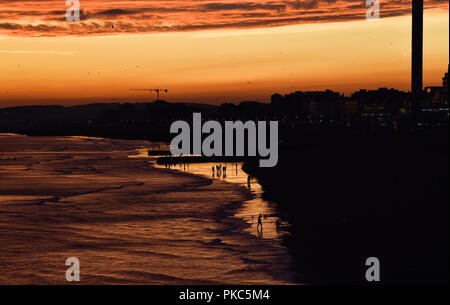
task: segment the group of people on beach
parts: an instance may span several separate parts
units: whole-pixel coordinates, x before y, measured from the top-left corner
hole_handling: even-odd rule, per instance
[[[212,172],[213,178],[216,174],[218,178],[219,177],[223,174],[223,177],[226,177],[226,171],[227,167],[226,166],[218,165],[213,165],[212,168]]]
[[[266,218],[267,215],[264,214],[264,215],[260,213],[258,217],[257,224],[257,230],[261,238],[262,236],[263,227],[262,218]],[[280,219],[277,219],[275,222],[276,227],[277,231],[282,227],[282,223]],[[253,214],[251,217],[253,222]]]
[[[16,160],[16,157],[12,158],[13,157],[9,158],[11,157],[5,157],[4,159],[3,155],[4,157],[3,151],[0,156],[0,161],[5,160]]]
[[[182,165],[185,171],[188,163],[184,162],[182,163],[172,162],[165,160],[164,159],[164,164],[166,169],[171,169],[172,165],[174,168],[178,163],[180,167],[181,170]]]
[[[227,174],[227,167],[224,165],[214,165],[211,167],[212,175],[214,178],[217,174],[217,177],[223,176],[225,178]],[[234,164],[236,173],[237,175],[238,169],[238,164]]]
[[[227,174],[227,166],[220,164],[218,165],[212,165],[211,169],[212,173],[212,176],[215,177],[215,176],[219,177],[223,176],[225,178]],[[266,216],[268,215],[259,214],[258,216],[257,223],[257,230],[259,234],[260,237],[262,237],[263,225],[263,223],[262,219],[267,217]],[[251,176],[247,176],[247,184],[250,189],[251,186]],[[281,222],[278,218],[276,221],[276,225],[277,229],[281,226]],[[170,169],[170,165],[176,165],[169,162],[165,162],[166,168]],[[237,175],[238,169],[238,164],[234,164]],[[253,214],[251,217],[253,222],[254,217]],[[184,163],[184,167],[186,170],[186,163]]]

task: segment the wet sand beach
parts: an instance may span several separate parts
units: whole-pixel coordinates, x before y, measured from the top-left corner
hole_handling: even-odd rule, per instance
[[[146,158],[128,157],[149,146],[149,142],[70,137],[28,137],[16,135],[0,135],[0,150],[3,154],[0,167],[0,284],[65,284],[66,261],[67,257],[78,257],[81,267],[81,284],[276,284],[295,283],[288,251],[276,238],[261,238],[252,233],[248,223],[242,218],[236,217],[237,211],[255,196],[242,185],[182,172],[156,168]]]
[[[248,175],[242,168],[242,163],[191,163],[170,165],[170,169],[177,171],[190,173],[212,179],[212,183],[220,183],[225,182],[239,185],[246,189],[253,197],[240,203],[233,212],[234,216],[245,221],[248,225],[244,231],[261,238],[272,239],[278,240],[282,244],[284,236],[289,235],[290,225],[286,216],[281,213],[275,203],[262,198],[263,196],[263,190],[256,178]],[[262,230],[257,227],[259,214],[262,216]],[[159,168],[165,168],[164,165],[154,165]],[[276,225],[277,220],[281,221],[279,226]],[[139,151],[143,156],[146,151]],[[220,165],[220,169],[216,168]],[[250,176],[250,181],[247,180]]]

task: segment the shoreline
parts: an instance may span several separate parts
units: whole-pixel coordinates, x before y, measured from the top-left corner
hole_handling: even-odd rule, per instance
[[[288,273],[289,283],[283,283],[286,284],[300,285],[300,275],[293,271],[293,265],[294,263],[291,257],[289,246],[285,244],[285,240],[286,233],[290,233],[290,231],[285,229],[285,232],[277,238],[273,237],[269,237],[262,238],[248,231],[246,231],[252,227],[252,223],[242,217],[238,213],[244,203],[249,202],[259,197],[259,199],[266,201],[262,197],[264,193],[261,186],[261,193],[257,194],[253,193],[247,188],[241,184],[230,181],[212,179],[202,173],[188,172],[173,166],[173,168],[162,168],[164,162],[160,162],[161,158],[167,158],[159,156],[153,155],[149,158],[153,158],[154,164],[149,164],[157,169],[169,172],[174,172],[200,178],[205,179],[211,183],[221,183],[238,190],[240,192],[244,193],[247,197],[246,199],[229,202],[228,204],[218,207],[219,215],[217,218],[219,220],[225,218],[232,220],[232,224],[230,224],[228,233],[247,235],[252,239],[262,239],[272,245],[277,244],[288,251],[284,256],[289,256],[288,263],[292,269]],[[250,174],[243,166],[241,170],[247,174]],[[180,165],[184,162],[176,162],[172,164],[176,164]],[[213,161],[220,161],[225,162],[221,159]],[[211,163],[202,161],[201,163]],[[196,163],[194,162],[185,162],[188,163]],[[243,164],[246,162],[238,162]]]
[[[107,283],[136,284],[274,284],[297,283],[287,277],[286,264],[279,260],[287,251],[265,240],[261,240],[245,232],[246,223],[232,216],[234,209],[252,197],[239,186],[226,183],[211,183],[211,179],[189,174],[155,168],[146,160],[127,157],[137,149],[145,147],[145,142],[114,140],[93,140],[58,138],[8,137],[8,155],[17,156],[17,161],[0,162],[0,176],[8,176],[8,183],[0,186],[0,242],[4,246],[0,252],[0,283],[57,284],[65,283],[63,272],[55,272],[64,269],[64,257],[74,256],[79,257],[82,265],[82,284],[103,284]],[[104,261],[112,261],[114,267],[105,268]],[[25,197],[32,194],[36,197]]]

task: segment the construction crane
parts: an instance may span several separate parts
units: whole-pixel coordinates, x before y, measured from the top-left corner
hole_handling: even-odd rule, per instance
[[[168,89],[154,88],[156,89],[138,89],[132,88],[129,90],[136,91],[141,91],[156,92],[157,96],[157,100],[160,100],[160,92],[163,93],[161,92],[167,93],[168,91]]]

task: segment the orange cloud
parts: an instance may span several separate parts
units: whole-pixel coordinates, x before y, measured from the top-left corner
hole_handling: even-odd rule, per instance
[[[45,1],[29,0],[6,1],[0,0],[0,34],[20,36],[108,35],[126,33],[146,33],[238,28],[251,28],[305,23],[347,21],[356,20],[365,18],[366,5],[364,0],[233,0],[142,0],[138,1],[122,0],[96,0],[92,1],[80,0],[81,14],[81,22],[67,22],[65,16],[67,7],[65,0],[49,0]],[[392,1],[381,1],[381,18],[409,14],[411,10],[411,0],[394,0]],[[448,7],[448,0],[425,0],[425,8]]]

